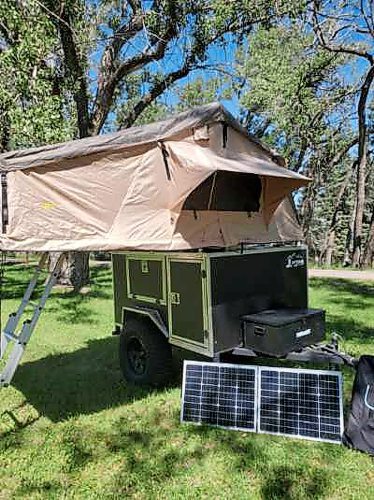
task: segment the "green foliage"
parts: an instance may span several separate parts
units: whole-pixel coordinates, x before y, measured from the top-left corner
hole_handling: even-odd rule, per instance
[[[62,84],[58,66],[59,65],[54,27],[49,19],[41,15],[40,11],[33,3],[19,4],[11,0],[3,0],[0,4],[0,19],[4,19],[0,33],[0,107],[3,111],[0,118],[0,137],[8,138],[3,147],[16,148],[55,142],[71,138],[74,130],[68,102],[62,94]]]
[[[2,0],[0,7],[0,18],[5,20],[0,26],[0,106],[2,117],[0,133],[3,148],[16,148],[63,140],[77,135],[78,122],[79,134],[98,133],[101,129],[110,130],[117,124],[123,123],[128,126],[136,121],[143,123],[159,115],[160,105],[152,104],[175,82],[206,63],[209,47],[227,44],[225,36],[231,34],[232,39],[238,39],[251,30],[253,24],[302,10],[305,4],[292,0],[282,0],[275,3],[269,0],[228,2],[223,0],[197,0],[179,1],[163,0],[148,4],[144,2],[119,2],[115,0],[92,2],[81,0],[30,2],[18,0]],[[118,78],[115,71],[128,64],[129,68]],[[135,107],[145,98],[146,105],[133,115]],[[133,67],[131,62],[140,59]],[[160,116],[166,111],[164,106]],[[155,88],[154,94],[148,95]]]
[[[209,79],[205,79],[198,77],[191,82],[184,85],[177,90],[177,95],[179,99],[179,103],[175,106],[178,111],[185,110],[223,99],[231,99],[233,90],[232,84],[228,76],[224,76],[222,77],[212,77]]]
[[[189,82],[180,84],[175,86],[174,91],[175,96],[172,103],[167,104],[167,100],[161,97],[148,106],[136,121],[134,125],[141,125],[164,119],[169,115],[226,98],[230,100],[233,90],[229,77],[214,77],[207,79],[198,76]],[[127,85],[127,94],[128,98],[124,104],[117,109],[117,120],[121,124],[122,117],[126,115],[139,97],[139,93],[143,84],[135,75],[131,80],[131,85]]]
[[[264,138],[282,150],[286,157],[296,161],[302,148],[315,148],[317,142],[329,133],[328,119],[341,103],[341,97],[346,89],[336,78],[336,70],[343,62],[342,58],[317,48],[313,45],[313,35],[303,30],[303,25],[299,22],[295,23],[275,26],[269,29],[259,28],[248,40],[248,49],[239,51],[239,71],[248,86],[242,92],[241,104],[250,111],[249,123],[255,131],[269,123]]]

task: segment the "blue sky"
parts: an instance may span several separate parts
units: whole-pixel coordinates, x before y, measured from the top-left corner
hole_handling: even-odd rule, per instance
[[[225,71],[234,73],[235,57],[237,46],[234,37],[228,34],[225,38],[225,45],[217,44],[210,47],[208,51],[208,56],[206,62],[208,66],[219,66],[224,67]],[[184,49],[184,45],[188,43],[188,33],[186,32],[171,49],[170,54],[163,62],[154,62],[148,66],[148,70],[156,72],[168,72],[178,68],[183,57]],[[192,72],[185,78],[175,84],[158,99],[169,107],[171,107],[177,103],[178,97],[176,90],[182,86],[193,81],[197,78],[201,78],[207,80],[220,74],[210,69],[206,70],[199,69]],[[358,80],[358,76],[365,73],[368,63],[363,59],[356,59],[356,61],[342,66],[339,76],[348,83]],[[147,38],[142,34],[138,37],[132,39],[131,44],[126,46],[126,57],[130,57],[142,50],[147,43]],[[240,105],[233,93],[232,99],[226,99],[222,100],[223,103],[234,116],[238,116],[240,111]],[[93,66],[98,66],[105,43],[105,42],[98,44],[98,50],[92,54]],[[90,72],[90,76],[92,80],[92,90],[94,90],[97,75],[94,67]],[[362,35],[356,35],[353,40],[346,39],[347,42],[362,42]],[[102,33],[104,37],[110,36],[111,32],[107,27],[103,27]],[[144,83],[144,91],[147,91],[147,83]],[[355,117],[351,117],[352,125],[354,125]]]

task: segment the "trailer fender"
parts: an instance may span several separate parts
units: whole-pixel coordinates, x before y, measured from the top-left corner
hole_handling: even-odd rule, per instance
[[[136,307],[124,306],[122,309],[122,325],[124,326],[128,318],[132,317],[136,317],[140,315],[144,317],[148,317],[155,325],[163,335],[167,338],[169,338],[169,333],[168,329],[163,320],[160,314],[157,310],[151,308],[143,307]]]

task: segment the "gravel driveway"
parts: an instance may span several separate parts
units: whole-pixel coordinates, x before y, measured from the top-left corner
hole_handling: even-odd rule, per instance
[[[374,281],[374,270],[360,270],[338,269],[309,269],[308,272],[310,277],[316,277],[337,278],[357,280],[370,281]]]

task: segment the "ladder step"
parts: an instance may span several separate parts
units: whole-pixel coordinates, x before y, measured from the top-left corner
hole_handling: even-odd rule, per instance
[[[11,332],[7,332],[5,331],[1,334],[7,339],[8,343],[10,341],[18,341],[18,336]]]
[[[29,301],[28,304],[29,305],[33,307],[35,309],[39,308],[40,306],[38,302],[35,302]]]

